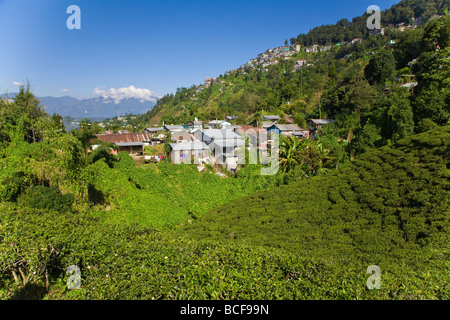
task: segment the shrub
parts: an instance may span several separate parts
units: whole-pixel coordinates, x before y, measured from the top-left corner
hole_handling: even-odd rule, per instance
[[[59,212],[71,211],[71,208],[74,201],[74,196],[71,194],[65,194],[64,196],[56,186],[51,187],[39,186],[30,186],[19,200],[19,203],[23,206],[39,209],[52,210]]]

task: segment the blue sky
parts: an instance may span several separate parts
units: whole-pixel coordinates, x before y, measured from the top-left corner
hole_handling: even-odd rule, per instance
[[[161,1],[143,0],[0,0],[0,93],[17,91],[17,84],[29,81],[35,94],[39,96],[57,96],[68,95],[79,98],[90,98],[101,92],[116,92],[120,88],[147,89],[160,96],[175,91],[179,87],[186,87],[203,82],[205,78],[217,76],[238,67],[267,49],[282,45],[284,41],[323,24],[333,24],[342,18],[350,19],[363,13],[369,5],[377,5],[383,10],[400,1],[390,0],[345,0],[339,1],[319,0],[311,1],[271,0],[247,1],[197,0],[187,1],[165,0]],[[69,30],[65,24],[69,15],[66,11],[69,5],[78,5],[81,10],[81,30]]]

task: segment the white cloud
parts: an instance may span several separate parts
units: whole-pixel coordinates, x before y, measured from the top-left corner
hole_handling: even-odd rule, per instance
[[[13,81],[12,84],[16,86],[22,86],[22,83],[15,81]]]
[[[111,88],[107,90],[103,87],[98,87],[94,89],[94,94],[101,96],[105,99],[111,99],[117,104],[126,99],[133,98],[137,99],[141,102],[149,101],[156,102],[159,97],[156,93],[151,91],[148,89],[136,88],[132,85],[128,87],[118,88],[120,89]]]
[[[61,92],[63,93],[67,93],[70,91],[67,89],[62,89]]]

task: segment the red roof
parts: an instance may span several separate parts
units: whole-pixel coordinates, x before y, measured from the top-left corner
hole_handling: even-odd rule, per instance
[[[134,133],[130,134],[100,134],[95,136],[101,141],[104,142],[114,143],[135,142],[140,142],[151,141],[152,139],[152,134],[144,133]]]

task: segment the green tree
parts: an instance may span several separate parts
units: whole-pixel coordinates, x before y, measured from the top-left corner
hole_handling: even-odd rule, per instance
[[[414,65],[413,71],[416,75],[418,84],[414,89],[414,95],[413,110],[416,123],[425,118],[431,119],[435,123],[439,125],[444,125],[448,123],[450,118],[450,59],[447,58],[450,56],[450,46],[436,54],[426,52],[421,55],[416,65]]]
[[[369,150],[380,146],[381,138],[381,134],[380,136],[379,130],[374,124],[368,123],[363,126],[365,127],[355,129],[354,135],[355,135],[351,142],[351,147],[354,152],[358,155],[366,152]]]
[[[382,49],[370,60],[364,71],[365,75],[371,85],[377,85],[383,89],[386,82],[392,80],[396,66],[396,62],[392,51]]]
[[[423,38],[423,46],[428,50],[435,51],[439,49],[441,50],[447,48],[450,44],[450,16],[444,16],[438,19],[433,19],[425,26]]]
[[[407,89],[401,88],[393,92],[392,93],[389,102],[390,102],[390,106],[388,110],[388,130],[391,141],[396,141],[400,139],[404,138],[412,134],[414,129],[413,113],[409,98],[409,93]]]

